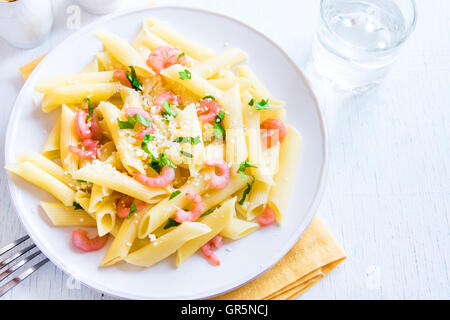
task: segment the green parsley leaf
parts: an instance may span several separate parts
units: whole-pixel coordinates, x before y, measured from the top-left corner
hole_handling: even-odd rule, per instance
[[[189,70],[185,69],[183,72],[179,72],[180,78],[182,80],[191,79],[191,72]]]
[[[127,121],[122,121],[119,119],[117,119],[119,128],[122,129],[134,129],[136,122],[137,121],[133,118],[129,116]]]
[[[212,213],[214,210],[213,208],[210,209],[202,213],[199,218],[206,216]]]
[[[78,202],[73,202],[74,210],[83,210],[83,209],[80,204],[76,203]]]
[[[176,118],[177,116],[177,112],[170,107],[170,103],[168,101],[164,101],[163,104],[163,108],[165,109],[161,111],[161,114],[163,118],[167,121],[171,119],[169,118]]]
[[[177,190],[172,193],[171,194],[169,198],[169,200],[171,200],[180,194],[181,194],[181,191],[179,190]]]
[[[151,134],[146,134],[141,144],[141,148],[148,154],[152,154],[151,153],[148,149],[148,143],[153,140],[154,140],[154,136],[150,135]]]
[[[160,153],[157,160],[152,154],[152,159],[150,163],[149,164],[157,173],[161,173],[162,169],[163,168],[167,165],[175,169],[176,167],[167,157],[165,153]]]
[[[257,168],[257,166],[252,164],[250,161],[242,161],[240,165],[238,170],[237,173],[240,173],[242,181],[243,180],[245,179],[244,175],[246,168],[250,167],[255,168]]]
[[[180,143],[190,143],[191,145],[195,145],[201,142],[201,140],[200,136],[195,136],[197,137],[179,137],[174,140],[173,141],[173,142]]]
[[[268,103],[269,101],[269,99],[265,100],[263,99],[259,102],[258,102],[255,108],[257,109],[255,110],[265,110],[270,109],[270,107]]]
[[[191,158],[193,158],[193,155],[190,153],[186,152],[182,150],[180,150],[180,153],[185,156]]]
[[[224,140],[225,138],[225,130],[221,122],[222,122],[225,116],[225,112],[222,111],[215,117],[214,122],[213,131],[213,135],[216,139],[220,140]]]
[[[127,79],[129,80],[133,88],[138,91],[142,91],[142,85],[139,81],[137,77],[135,69],[133,66],[129,66],[131,73],[127,71],[126,74]]]
[[[177,58],[177,64],[181,58],[185,56],[185,52],[183,52],[179,54]]]
[[[253,179],[251,183],[252,184],[248,183],[247,184],[247,188],[244,190],[243,195],[241,199],[238,203],[241,205],[243,205],[247,196],[251,190],[255,181],[255,180],[254,176]]]
[[[171,218],[169,218],[166,224],[163,229],[165,230],[170,228],[173,227],[180,225],[180,223],[179,223],[173,219]]]
[[[79,179],[75,180],[79,183],[86,183],[87,181]]]
[[[203,100],[208,99],[215,100],[215,97],[211,95],[208,95],[204,97],[200,100]]]
[[[253,98],[249,101],[248,105],[251,106],[253,106],[255,103],[255,99]]]
[[[93,105],[92,100],[88,97],[87,97],[83,99],[83,103],[84,102],[88,104],[88,116],[87,120],[90,121],[93,119],[94,106]]]
[[[132,217],[135,212],[137,212],[137,208],[135,204],[133,202],[130,207],[130,214],[125,218],[130,219]]]
[[[151,120],[147,119],[140,115],[141,114],[136,113],[133,118],[138,122],[140,122],[143,126],[148,127],[152,125],[152,124]]]

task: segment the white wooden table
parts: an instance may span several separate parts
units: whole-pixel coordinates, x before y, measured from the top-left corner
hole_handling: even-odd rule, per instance
[[[446,0],[418,0],[419,20],[416,30],[386,81],[378,90],[359,97],[345,96],[334,91],[325,83],[314,81],[318,95],[326,110],[329,129],[331,158],[328,185],[319,214],[348,255],[348,259],[329,275],[304,294],[300,299],[399,299],[450,298],[450,235],[449,231],[450,187],[450,2]],[[159,4],[175,4],[205,8],[235,17],[255,27],[279,43],[305,71],[318,12],[319,0],[180,0],[176,1],[159,1]],[[0,38],[0,95],[2,102],[0,117],[1,136],[4,137],[10,111],[23,82],[17,68],[47,52],[73,32],[73,1],[54,0],[55,25],[51,36],[40,46],[31,50],[15,49]],[[109,297],[83,286],[77,288],[60,269],[49,263],[9,293],[2,299],[97,299]],[[3,168],[0,172],[0,245],[24,235],[25,231],[12,208]],[[81,27],[98,18],[81,11]],[[155,2],[136,0],[127,2],[123,7]],[[5,148],[2,138],[0,150]],[[0,165],[5,166],[1,156]]]

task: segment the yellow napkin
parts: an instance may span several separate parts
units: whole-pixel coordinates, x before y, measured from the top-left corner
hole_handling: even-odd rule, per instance
[[[279,300],[294,299],[320,280],[346,258],[345,254],[318,217],[315,217],[301,238],[287,254],[274,266],[256,279],[233,291],[215,298],[220,299],[237,300],[235,299],[256,300],[266,299]],[[25,81],[33,70],[44,57],[41,57],[20,68],[23,77]]]

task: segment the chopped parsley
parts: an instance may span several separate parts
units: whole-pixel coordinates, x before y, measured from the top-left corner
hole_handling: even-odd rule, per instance
[[[151,134],[146,134],[141,144],[141,148],[148,154],[152,154],[151,153],[148,148],[148,143],[153,140],[154,140],[154,136],[150,135]]]
[[[211,95],[208,95],[204,97],[200,100],[203,100],[208,99],[215,100],[215,97]]]
[[[247,181],[247,187],[244,191],[241,199],[238,203],[241,205],[243,205],[247,196],[251,190],[255,181],[255,180],[254,176],[253,179],[251,183],[248,183]]]
[[[191,158],[193,158],[193,155],[190,153],[186,152],[182,150],[180,150],[180,153],[185,156]]]
[[[215,209],[211,208],[210,209],[202,213],[199,218],[206,216],[212,213],[214,210]]]
[[[179,223],[173,219],[171,218],[169,218],[166,224],[163,229],[165,230],[170,228],[173,227],[180,225],[180,223]]]
[[[85,103],[87,103],[88,107],[88,116],[87,120],[90,121],[94,118],[93,117],[94,108],[92,100],[88,97],[87,97],[83,99],[84,104]]]
[[[177,190],[172,193],[171,194],[169,198],[169,200],[171,200],[180,194],[181,194],[181,191],[179,190]]]
[[[133,202],[130,207],[130,214],[125,218],[130,219],[132,217],[135,212],[137,212],[137,208],[135,204]]]
[[[175,169],[176,167],[167,157],[165,153],[160,153],[157,160],[152,154],[152,159],[150,163],[148,164],[159,174],[160,174],[163,168],[168,165],[169,166]]]
[[[263,99],[259,102],[257,102],[257,104],[254,98],[253,98],[249,101],[248,105],[250,106],[254,106],[256,104],[255,109],[258,110],[265,110],[270,109],[269,103],[269,99]]]
[[[249,101],[248,105],[251,106],[253,106],[255,103],[255,99],[253,98]]]
[[[142,91],[142,85],[137,78],[135,69],[133,66],[129,66],[131,73],[127,71],[126,74],[127,79],[128,79],[133,89],[137,90],[138,91]]]
[[[143,126],[148,127],[152,125],[152,124],[151,120],[147,119],[140,115],[141,114],[136,113],[133,118],[138,122],[140,122]]]
[[[195,145],[201,142],[201,140],[200,136],[195,136],[197,137],[179,137],[174,140],[173,141],[173,142],[180,143],[190,143],[191,145]]]
[[[168,101],[164,101],[163,104],[163,109],[161,112],[162,117],[167,121],[168,121],[172,118],[176,118],[177,116],[177,112],[170,107],[170,103]]]
[[[250,168],[249,167],[253,168],[257,168],[257,166],[252,164],[250,161],[242,161],[240,165],[238,170],[237,173],[240,173],[242,181],[243,180],[245,179],[244,175],[246,168]]]
[[[214,122],[213,131],[213,135],[216,139],[220,140],[224,140],[225,138],[225,130],[222,124],[222,122],[225,117],[225,112],[222,111],[215,117]]]
[[[183,52],[179,54],[177,58],[177,64],[181,58],[185,56],[185,52]]]
[[[87,181],[79,179],[75,180],[79,183],[86,183]]]
[[[83,210],[82,206],[78,203],[77,202],[73,202],[74,210]]]
[[[185,69],[184,71],[180,72],[179,71],[180,79],[182,80],[191,79],[191,72],[189,70]]]
[[[120,119],[116,120],[118,121],[118,125],[120,129],[134,129],[135,126],[137,122],[141,123],[143,126],[148,127],[152,125],[152,124],[151,120],[149,120],[141,116],[141,115],[137,113],[132,117],[128,116],[128,119],[125,121],[121,121]]]

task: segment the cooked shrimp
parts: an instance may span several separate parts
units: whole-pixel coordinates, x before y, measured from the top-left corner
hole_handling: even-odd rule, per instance
[[[172,105],[178,106],[181,102],[181,99],[179,95],[177,95],[170,91],[169,91],[161,93],[157,98],[156,97],[155,103],[159,108],[159,110],[162,110],[164,102],[167,101]]]
[[[205,162],[205,165],[211,167],[217,168],[219,171],[219,175],[216,174],[215,169],[211,174],[209,186],[212,189],[220,189],[225,188],[228,184],[230,180],[230,168],[227,162],[222,159],[217,159],[219,160],[209,160]]]
[[[75,121],[75,127],[78,137],[83,140],[86,139],[90,139],[92,136],[92,132],[90,126],[87,122],[88,114],[85,110],[78,110],[76,114]]]
[[[88,160],[95,160],[97,157],[99,148],[98,143],[98,142],[91,139],[86,139],[81,142],[83,148],[81,149],[74,146],[69,146],[69,150],[73,153],[80,157],[80,158]]]
[[[180,57],[182,51],[178,49],[172,47],[166,46],[161,46],[154,49],[150,54],[147,60],[147,65],[150,67],[158,74],[163,70],[173,65],[178,63],[184,65],[186,65],[187,60],[185,56]]]
[[[187,221],[193,221],[197,220],[204,210],[203,200],[202,200],[201,196],[196,193],[192,192],[187,192],[185,196],[187,199],[192,201],[194,205],[193,204],[193,208],[189,211],[186,211],[182,209],[178,208],[176,212],[175,221],[179,222],[180,223]]]
[[[87,234],[88,232],[80,228],[78,228],[72,232],[72,242],[75,247],[82,250],[86,252],[95,251],[100,249],[106,244],[108,237],[108,235],[101,237],[98,236],[93,238],[88,238]]]
[[[97,114],[94,111],[93,115],[93,119],[91,121],[91,125],[92,139],[99,141],[102,141],[103,137],[103,134],[99,123]]]
[[[121,69],[120,69],[114,71],[113,76],[123,85],[132,88],[132,85],[128,78],[126,74],[126,71]]]
[[[152,134],[154,131],[154,130],[153,126],[150,126],[145,128],[135,136],[139,140],[143,140],[146,135],[148,134]]]
[[[200,100],[199,105],[196,109],[197,109],[198,119],[202,122],[213,122],[215,118],[220,111],[220,107],[218,103],[214,100],[209,98],[205,99]]]
[[[258,218],[257,220],[260,226],[266,226],[270,225],[274,223],[276,219],[276,215],[275,211],[271,208],[267,206],[268,207],[265,207],[261,214]]]
[[[201,248],[202,252],[207,259],[214,265],[218,266],[220,265],[220,261],[218,257],[213,253],[212,246],[213,244],[218,250],[223,244],[223,238],[219,235],[215,237],[207,243]]]
[[[130,107],[125,109],[125,114],[126,118],[131,117],[133,117],[137,114],[148,120],[152,121],[152,118],[149,113],[142,109],[143,108],[134,107]],[[152,125],[148,126],[150,127],[145,127],[141,132],[137,134],[136,138],[142,141],[147,134],[151,134],[155,131]]]
[[[261,131],[261,138],[268,148],[270,148],[275,145],[282,142],[285,137],[286,133],[286,128],[282,121],[274,119],[267,119],[260,125]]]
[[[175,176],[175,170],[169,166],[166,165],[162,170],[160,175],[155,177],[149,177],[143,174],[138,173],[136,172],[133,174],[135,179],[142,184],[148,187],[155,188],[162,188],[167,186],[174,180]]]
[[[130,208],[132,204],[135,199],[129,196],[124,196],[120,198],[119,198],[116,203],[116,209],[117,215],[121,218],[125,218],[129,216],[131,211],[131,208]],[[143,202],[139,203],[141,204],[136,205],[136,208],[137,212],[141,210],[147,205]]]

